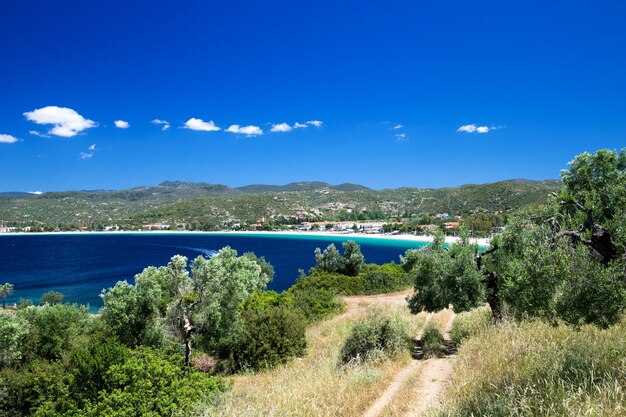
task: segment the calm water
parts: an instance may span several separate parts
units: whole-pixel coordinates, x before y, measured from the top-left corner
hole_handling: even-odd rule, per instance
[[[275,276],[268,288],[278,291],[286,289],[294,283],[300,268],[307,270],[314,265],[313,252],[316,247],[325,247],[331,243],[339,244],[351,238],[342,236],[333,237],[301,235],[294,236],[211,234],[149,234],[20,235],[16,236],[0,236],[0,282],[12,282],[15,287],[14,294],[6,299],[11,305],[21,297],[33,299],[36,304],[41,294],[49,290],[61,291],[66,301],[89,304],[95,312],[102,304],[99,295],[102,289],[111,287],[119,280],[134,282],[134,276],[148,266],[165,266],[173,255],[180,254],[192,259],[198,256],[208,256],[224,246],[230,246],[240,253],[253,252],[258,256],[264,256],[275,268]],[[364,238],[353,239],[360,244],[367,262],[381,263],[399,260],[399,256],[409,248],[416,248],[424,245],[423,243]]]

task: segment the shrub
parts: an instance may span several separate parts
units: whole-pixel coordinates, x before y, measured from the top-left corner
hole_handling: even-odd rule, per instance
[[[360,322],[355,325],[342,346],[340,352],[340,363],[345,365],[352,363],[358,364],[369,361],[375,361],[393,357],[399,353],[409,348],[409,338],[406,329],[406,325],[398,316],[392,317],[383,317],[378,311],[372,311],[366,320]]]
[[[6,366],[10,366],[18,362],[22,359],[23,352],[23,342],[29,331],[29,326],[27,322],[15,314],[2,311],[0,311],[0,367]]]
[[[54,291],[48,291],[41,296],[40,301],[40,305],[52,305],[61,304],[63,300],[64,296],[62,293]]]
[[[444,344],[444,338],[441,332],[433,325],[429,323],[424,331],[421,339],[424,358],[443,357],[446,353],[446,348]]]
[[[450,335],[452,340],[457,346],[461,344],[462,341],[468,338],[479,334],[482,332],[493,323],[491,312],[489,307],[485,306],[468,312],[459,313],[454,320]]]
[[[305,331],[307,322],[302,313],[287,306],[272,306],[263,308],[252,308],[244,311],[241,316],[243,328],[233,345],[228,346],[228,355],[229,365],[232,370],[256,370],[273,367],[279,364],[287,362],[291,358],[303,355],[306,349],[306,342]]]
[[[412,285],[412,278],[409,274],[405,273],[401,266],[394,263],[390,263],[379,266],[374,264],[367,265],[362,272],[363,278],[364,294],[378,294],[404,290]]]
[[[293,302],[293,307],[301,311],[304,316],[309,323],[315,322],[339,313],[343,310],[344,304],[340,301],[332,290],[320,288],[311,288],[303,289],[299,288],[293,289],[293,288],[288,291],[292,298]]]
[[[352,276],[348,276],[337,273],[329,273],[316,270],[312,270],[310,275],[299,278],[292,287],[294,291],[316,289],[325,289],[330,291],[337,295],[358,295],[364,293],[363,282],[363,275]]]
[[[90,326],[91,320],[87,307],[67,304],[58,304],[39,307],[30,306],[17,312],[17,316],[29,324],[30,330],[24,344],[28,359],[39,358],[53,360],[61,358],[62,354],[70,349],[79,342],[86,330]]]
[[[101,391],[96,402],[87,405],[81,415],[129,416],[178,416],[189,415],[200,403],[210,401],[219,393],[225,391],[225,385],[222,379],[185,368],[181,360],[167,355],[161,351],[141,347],[131,351],[128,359],[122,363],[111,366],[105,376],[106,390]]]

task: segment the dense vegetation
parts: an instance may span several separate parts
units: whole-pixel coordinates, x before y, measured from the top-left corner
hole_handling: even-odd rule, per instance
[[[595,154],[581,154],[570,165],[570,169],[563,172],[563,187],[532,215],[522,212],[510,221],[504,233],[493,240],[491,248],[480,255],[466,238],[449,248],[443,246],[440,237],[426,250],[408,252],[403,259],[403,267],[414,276],[415,290],[409,302],[414,313],[422,310],[435,311],[453,304],[456,311],[466,311],[488,302],[495,320],[501,320],[508,316],[520,320],[534,317],[554,323],[560,320],[576,326],[591,324],[606,327],[619,322],[626,305],[626,150],[619,152],[602,150]]]
[[[503,219],[502,214],[527,206],[535,206],[545,200],[547,194],[558,189],[558,181],[506,181],[490,184],[434,189],[405,188],[375,191],[361,186],[346,184],[335,186],[323,183],[297,183],[284,186],[248,186],[235,189],[220,185],[168,181],[156,186],[117,191],[105,191],[51,192],[40,195],[23,194],[0,195],[0,219],[6,226],[31,227],[35,230],[77,230],[83,226],[93,231],[116,225],[125,229],[138,228],[145,224],[163,223],[171,227],[198,230],[215,230],[241,227],[258,223],[261,218],[265,226],[274,227],[309,220],[380,220],[403,219],[410,224],[427,220],[429,215],[440,213],[467,215],[474,213],[470,222],[475,230],[488,230],[493,226],[499,226]]]

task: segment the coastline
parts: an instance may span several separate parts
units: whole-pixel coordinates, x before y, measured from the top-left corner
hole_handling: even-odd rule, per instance
[[[433,236],[405,234],[377,234],[355,233],[313,232],[289,231],[174,231],[165,230],[161,231],[74,231],[52,232],[39,232],[31,233],[19,232],[1,233],[0,236],[15,236],[70,235],[162,235],[170,234],[189,235],[208,235],[225,236],[229,235],[238,236],[264,236],[303,237],[322,237],[344,238],[348,240],[352,238],[360,239],[387,240],[403,242],[413,242],[424,243],[433,241]],[[470,238],[470,242],[477,244],[482,247],[486,247],[490,246],[490,238]],[[445,243],[450,244],[458,242],[461,238],[452,236],[445,236]]]

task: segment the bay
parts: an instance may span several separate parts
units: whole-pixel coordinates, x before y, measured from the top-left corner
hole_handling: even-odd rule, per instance
[[[339,247],[342,241],[355,240],[360,244],[367,262],[384,263],[392,261],[399,262],[399,258],[407,249],[423,247],[426,243],[413,241],[355,237],[349,235],[333,236],[306,234],[295,234],[291,235],[254,233],[248,234],[218,233],[117,233],[38,234],[10,235],[0,236],[0,282],[10,282],[14,284],[14,293],[6,299],[9,306],[22,298],[32,299],[35,304],[44,292],[51,290],[62,292],[65,296],[64,301],[90,305],[91,310],[95,312],[102,306],[100,294],[103,289],[112,287],[119,279],[134,283],[134,276],[146,267],[166,265],[172,256],[178,254],[194,259],[198,256],[209,256],[225,246],[230,246],[241,254],[252,251],[258,256],[264,256],[275,268],[275,277],[268,287],[279,292],[288,288],[297,280],[299,268],[306,271],[314,265],[313,252],[317,247],[324,248],[332,242]]]

